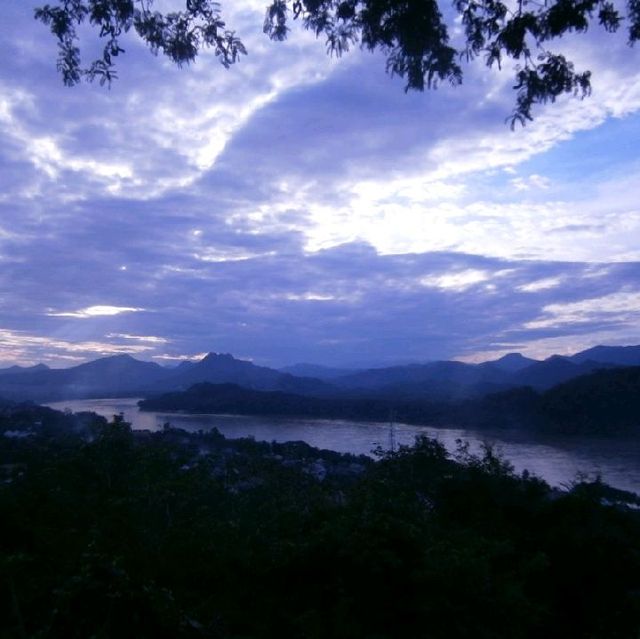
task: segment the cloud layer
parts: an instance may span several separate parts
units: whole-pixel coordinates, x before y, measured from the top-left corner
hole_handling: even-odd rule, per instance
[[[0,362],[71,362],[121,351],[159,360],[218,350],[276,365],[304,360],[336,364],[387,362],[459,357],[472,360],[517,349],[535,356],[576,350],[598,343],[640,343],[640,193],[640,163],[633,142],[640,134],[638,53],[617,37],[607,39],[608,58],[601,57],[603,33],[565,41],[577,66],[594,70],[594,95],[586,101],[566,99],[539,109],[534,123],[512,132],[504,122],[514,99],[509,75],[477,65],[468,69],[464,86],[405,96],[400,83],[384,75],[382,58],[357,51],[336,62],[310,34],[297,33],[284,45],[271,44],[261,33],[262,6],[237,2],[226,16],[249,46],[250,55],[228,72],[207,54],[189,69],[177,70],[131,41],[112,90],[89,85],[66,90],[54,71],[55,44],[32,18],[29,2],[7,2],[0,30],[0,223]]]

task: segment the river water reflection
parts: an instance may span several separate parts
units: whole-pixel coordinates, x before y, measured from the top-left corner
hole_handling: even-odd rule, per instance
[[[393,437],[397,444],[411,444],[417,435],[425,434],[442,442],[450,452],[456,449],[456,439],[469,441],[472,449],[477,449],[485,442],[495,445],[520,473],[525,469],[543,478],[554,487],[570,484],[580,473],[593,477],[599,473],[604,481],[615,487],[640,493],[640,439],[619,441],[579,437],[556,438],[523,436],[513,433],[465,430],[457,428],[434,428],[401,424],[394,424]],[[74,412],[91,411],[109,418],[119,413],[137,429],[159,430],[167,422],[176,427],[193,432],[216,428],[227,437],[234,438],[253,436],[256,440],[279,441],[302,440],[315,447],[357,454],[369,454],[378,445],[388,449],[391,441],[391,429],[388,424],[334,420],[289,419],[246,416],[192,415],[138,411],[136,398],[71,400],[49,404],[53,408],[60,410],[69,409]]]

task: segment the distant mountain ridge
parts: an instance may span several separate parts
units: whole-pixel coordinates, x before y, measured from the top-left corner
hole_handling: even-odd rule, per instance
[[[65,369],[10,370],[0,376],[0,395],[9,399],[47,401],[78,398],[146,395],[174,390],[183,390],[197,383],[234,383],[244,387],[259,390],[277,390],[294,392],[302,394],[325,394],[333,391],[332,387],[320,380],[297,377],[268,368],[257,366],[247,361],[239,360],[228,354],[210,353],[198,362],[185,362],[172,369],[165,368],[156,363],[137,360],[129,355],[115,355]]]
[[[423,364],[417,364],[361,371],[345,376],[332,379],[332,383],[341,388],[353,391],[383,393],[387,395],[401,395],[437,399],[442,399],[481,394],[499,389],[509,383],[509,375],[498,369],[455,361],[440,361]]]
[[[299,365],[287,369],[302,372],[316,372],[317,376],[294,375],[289,372],[256,365],[249,361],[237,359],[230,354],[210,353],[199,361],[184,361],[171,369],[152,362],[140,361],[128,355],[106,357],[65,369],[51,369],[44,365],[29,367],[15,366],[0,370],[0,396],[17,400],[51,401],[76,398],[148,395],[184,390],[197,383],[232,384],[259,391],[279,391],[308,396],[344,398],[350,396],[391,399],[397,398],[438,401],[471,399],[518,387],[527,386],[540,391],[603,368],[640,365],[640,346],[611,347],[600,346],[569,356],[553,356],[543,361],[531,360],[518,353],[510,353],[496,360],[473,364],[456,361],[443,361],[350,371],[312,365]]]
[[[140,391],[159,380],[166,372],[162,367],[155,363],[139,361],[129,355],[118,355],[110,357],[102,358],[67,369],[57,369],[41,368],[32,372],[24,371],[0,376],[0,395],[13,399],[30,399],[38,401],[50,401],[56,399],[67,399],[83,397],[130,395]]]
[[[180,370],[175,369],[166,377],[153,386],[154,391],[166,389],[177,390],[184,389],[198,383],[211,383],[216,384],[227,383],[236,384],[245,388],[266,391],[290,391],[304,394],[325,393],[330,391],[330,387],[320,380],[306,377],[298,377],[266,367],[258,366],[249,361],[236,359],[230,354],[209,353],[202,360]]]
[[[626,366],[636,366],[640,365],[640,345],[632,346],[606,346],[600,345],[572,355],[568,359],[575,363],[582,363],[589,361]]]
[[[596,361],[581,357],[581,353],[576,354],[575,359],[556,355],[542,361],[529,359],[518,353],[511,353],[496,360],[473,364],[456,361],[442,361],[398,367],[371,369],[332,379],[332,384],[352,390],[379,390],[392,393],[404,390],[404,394],[422,395],[435,399],[459,399],[484,395],[513,387],[528,386],[538,390],[544,390],[563,382],[599,369],[622,365],[615,362]],[[636,364],[630,350],[625,356],[625,360],[632,363],[626,365],[640,365],[640,347],[638,347]],[[607,351],[614,360],[622,358],[617,349]]]
[[[48,366],[42,363],[40,363],[33,366],[29,366],[25,367],[17,365],[15,365],[5,368],[0,369],[0,375],[11,374],[17,374],[35,372],[45,370],[51,370]]]

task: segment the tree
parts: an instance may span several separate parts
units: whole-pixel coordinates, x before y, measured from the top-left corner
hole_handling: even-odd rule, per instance
[[[387,71],[406,80],[405,90],[425,90],[445,81],[458,85],[462,80],[461,62],[482,57],[488,66],[499,65],[507,58],[516,62],[515,84],[516,104],[509,119],[512,126],[531,120],[534,105],[555,101],[561,94],[590,95],[590,71],[576,71],[572,62],[563,55],[549,50],[548,45],[570,32],[585,32],[594,22],[613,34],[625,23],[630,47],[640,38],[640,0],[627,0],[624,12],[608,0],[517,0],[516,4],[495,0],[453,0],[454,15],[461,20],[465,36],[463,47],[457,48],[450,43],[448,26],[437,0],[272,0],[266,11],[263,31],[274,41],[286,40],[292,18],[325,40],[328,53],[339,56],[357,44],[368,50],[381,50],[387,57]],[[163,13],[153,10],[153,0],[58,0],[57,4],[37,8],[34,17],[49,26],[59,45],[58,68],[66,85],[74,85],[84,79],[109,84],[116,78],[115,58],[125,52],[120,43],[121,36],[132,29],[155,53],[163,53],[179,66],[193,61],[202,48],[211,47],[224,67],[228,68],[247,53],[243,44],[222,18],[219,4],[211,0],[187,0],[183,11]],[[77,27],[86,22],[95,28],[104,43],[101,57],[83,67],[78,46]]]

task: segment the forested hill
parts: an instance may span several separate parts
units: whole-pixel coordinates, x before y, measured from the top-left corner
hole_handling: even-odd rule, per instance
[[[604,428],[609,432],[634,432],[640,434],[640,366],[619,369],[603,370],[571,380],[544,393],[541,402],[543,414],[553,423],[582,432],[601,432]]]
[[[195,385],[183,392],[167,393],[138,402],[141,410],[154,411],[183,412],[197,414],[236,414],[369,421],[386,421],[392,418],[409,423],[427,423],[439,420],[442,412],[442,404],[433,402],[417,401],[394,402],[388,399],[378,399],[374,397],[348,396],[323,398],[305,396],[277,391],[271,392],[251,390],[232,384],[214,384],[205,383]]]
[[[454,425],[476,428],[510,428],[568,434],[588,434],[610,436],[640,436],[640,367],[607,369],[579,377],[541,393],[529,388],[519,388],[488,395],[482,398],[457,402],[439,402],[423,400],[364,397],[317,398],[285,393],[252,391],[235,385],[197,384],[184,392],[168,393],[139,402],[141,409],[152,411],[181,411],[189,413],[237,414],[373,421],[385,421],[391,418],[399,422],[437,426]]]
[[[529,388],[515,389],[458,404],[456,422],[471,427],[516,427],[553,433],[607,436],[627,436],[640,437],[640,367],[600,370],[557,385],[541,394]]]

